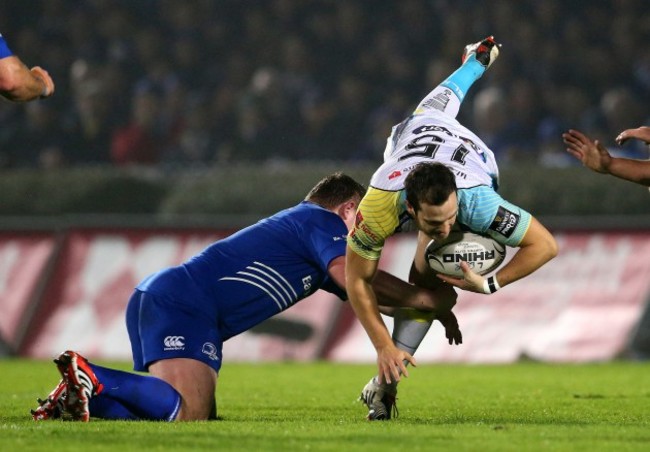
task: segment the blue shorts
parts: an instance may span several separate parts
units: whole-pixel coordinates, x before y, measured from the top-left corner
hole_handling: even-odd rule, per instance
[[[126,312],[126,323],[131,344],[135,371],[146,371],[151,364],[160,360],[175,358],[188,358],[203,362],[217,371],[221,369],[223,341],[216,326],[216,321],[200,311],[183,305],[168,298],[136,289],[129,301]]]

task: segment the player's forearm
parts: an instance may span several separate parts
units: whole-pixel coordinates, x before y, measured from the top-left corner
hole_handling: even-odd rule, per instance
[[[44,95],[44,85],[37,80],[39,79],[35,79],[19,86],[12,90],[4,92],[6,98],[15,102],[25,102],[36,99]]]
[[[348,297],[356,316],[366,332],[373,345],[376,349],[382,348],[392,343],[392,339],[380,315],[376,299],[370,285],[366,282],[360,281],[355,284],[348,284]]]
[[[24,102],[39,98],[47,93],[47,87],[45,81],[41,78],[35,75],[23,64],[17,58],[12,56],[2,60],[3,67],[0,76],[2,82],[0,88],[3,97],[15,102]]]
[[[378,271],[378,261],[366,259],[359,255],[348,245],[346,252],[346,291],[351,305],[356,315],[377,350],[393,343],[379,312],[376,295],[372,288],[372,284]]]
[[[536,271],[549,261],[556,256],[557,252],[555,248],[542,243],[521,247],[507,265],[501,268],[495,275],[499,286],[502,287],[523,278]]]
[[[376,296],[379,306],[404,307],[405,302],[414,299],[414,286],[386,272],[379,270],[372,283],[372,288]]]
[[[498,284],[502,287],[518,280],[534,272],[556,256],[558,252],[558,247],[554,238],[551,234],[537,219],[533,217],[519,248],[511,260],[496,273],[496,277]]]
[[[650,187],[650,161],[629,159],[625,158],[612,158],[612,159],[607,169],[610,174],[616,177]]]
[[[433,291],[414,285],[400,279],[393,275],[383,271],[378,271],[376,276],[372,283],[372,287],[375,293],[380,306],[413,308],[414,309],[432,311],[448,311],[452,309],[455,303],[455,298],[439,296]]]

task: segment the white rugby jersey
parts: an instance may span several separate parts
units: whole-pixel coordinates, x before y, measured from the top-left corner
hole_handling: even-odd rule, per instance
[[[371,260],[379,259],[386,238],[398,232],[414,230],[413,223],[406,209],[404,181],[411,170],[422,161],[434,161],[447,165],[455,173],[459,206],[457,223],[475,232],[489,235],[504,245],[518,246],[530,224],[532,217],[529,213],[500,197],[496,191],[498,187],[498,169],[493,152],[477,136],[451,116],[421,103],[416,113],[394,127],[388,140],[384,156],[385,161],[372,176],[368,191],[360,203],[355,224],[348,237],[348,244],[358,255]]]
[[[403,189],[405,178],[413,167],[420,162],[434,160],[451,168],[456,176],[457,188],[468,188],[480,185],[485,185],[496,189],[498,185],[498,167],[493,153],[482,140],[455,119],[437,110],[428,110],[426,114],[413,115],[394,127],[387,143],[384,155],[384,162],[372,177],[370,185],[383,190],[394,191]]]

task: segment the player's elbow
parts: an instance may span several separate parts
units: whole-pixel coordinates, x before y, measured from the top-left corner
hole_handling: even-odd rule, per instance
[[[557,256],[559,252],[559,246],[557,242],[553,236],[549,234],[547,238],[545,239],[544,244],[544,249],[547,262],[551,260]]]
[[[552,233],[538,222],[534,220],[533,227],[529,230],[530,236],[527,233],[528,244],[533,246],[534,253],[537,257],[538,262],[542,265],[556,257],[559,252],[559,246]]]

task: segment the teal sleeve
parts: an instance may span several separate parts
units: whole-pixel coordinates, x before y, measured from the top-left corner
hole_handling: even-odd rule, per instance
[[[472,231],[488,235],[500,243],[508,246],[515,247],[519,245],[530,225],[532,217],[527,211],[505,200],[493,189],[486,185],[458,190],[459,209],[458,222]]]

